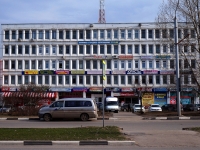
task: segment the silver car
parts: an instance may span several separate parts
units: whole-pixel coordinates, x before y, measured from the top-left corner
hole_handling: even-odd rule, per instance
[[[133,112],[141,112],[141,108],[142,108],[142,112],[145,112],[145,107],[140,105],[141,104],[134,104],[133,108]]]
[[[45,121],[49,121],[55,118],[79,118],[83,121],[87,121],[90,118],[96,118],[98,117],[97,110],[96,102],[93,99],[89,98],[65,98],[55,101],[55,102],[48,106],[43,107],[39,110],[38,115],[41,120],[42,117]]]

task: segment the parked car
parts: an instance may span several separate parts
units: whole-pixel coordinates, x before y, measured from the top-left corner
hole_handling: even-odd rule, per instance
[[[128,111],[128,107],[128,103],[124,103],[121,107],[121,111]],[[132,111],[133,105],[129,103],[130,107],[130,110],[129,111]]]
[[[149,111],[151,112],[158,111],[162,111],[162,108],[158,105],[160,104],[151,104],[149,107]]]
[[[194,111],[195,105],[196,104],[183,104],[183,111]]]
[[[142,112],[145,112],[145,107],[140,105],[141,104],[134,104],[133,107],[132,111],[133,110],[132,112],[141,112],[141,108],[142,108]]]
[[[99,110],[103,110],[103,106],[102,102],[97,102],[96,104],[97,106],[98,111]]]
[[[194,109],[194,111],[200,111],[200,104],[195,104]]]
[[[11,106],[7,105],[4,106],[0,108],[0,113],[2,112],[6,113],[4,112],[10,112],[11,110]]]
[[[162,111],[177,111],[177,105],[175,104],[166,104],[161,107],[162,109]]]

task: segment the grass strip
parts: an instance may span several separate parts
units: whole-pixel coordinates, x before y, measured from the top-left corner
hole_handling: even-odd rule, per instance
[[[194,128],[190,128],[190,130],[198,132],[200,132],[200,127],[192,127]]]
[[[121,133],[119,128],[115,126],[107,126],[105,127],[90,127],[70,128],[0,128],[0,140],[12,140],[16,141],[23,140],[45,140],[64,141],[71,141],[90,140],[127,140],[127,138]]]

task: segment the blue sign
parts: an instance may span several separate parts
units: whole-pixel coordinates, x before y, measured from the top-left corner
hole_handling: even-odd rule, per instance
[[[154,92],[167,92],[169,90],[166,88],[154,88],[154,90],[153,88]]]
[[[155,104],[159,104],[161,106],[167,103],[167,93],[155,93],[154,96],[154,102]]]

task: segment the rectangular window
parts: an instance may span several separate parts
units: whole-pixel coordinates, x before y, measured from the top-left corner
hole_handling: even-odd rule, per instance
[[[49,84],[49,76],[45,76],[45,84]]]
[[[63,68],[63,64],[62,61],[59,61],[59,69],[62,69]]]
[[[25,69],[29,69],[29,61],[26,60],[25,63]]]
[[[156,68],[160,68],[160,62],[158,61],[156,61]]]
[[[18,47],[18,54],[22,54],[22,46],[20,44]]]
[[[22,60],[18,60],[18,69],[22,69]]]
[[[142,68],[146,68],[146,62],[144,61],[142,61]]]
[[[56,30],[52,30],[52,39],[56,39]]]
[[[121,45],[121,54],[125,54],[125,45]]]
[[[153,68],[153,64],[152,61],[149,61],[149,68]]]
[[[90,60],[86,60],[86,69],[90,69],[91,68],[90,65]]]
[[[139,76],[135,76],[135,84],[139,84]]]
[[[174,45],[170,45],[170,53],[174,53]]]
[[[167,62],[165,61],[163,61],[163,68],[167,68]]]
[[[83,84],[83,76],[79,76],[79,84]]]
[[[188,84],[189,83],[188,76],[189,75],[184,75],[184,84]]]
[[[170,84],[175,84],[174,79],[174,75],[170,75]]]
[[[43,31],[41,30],[39,30],[39,39],[43,39]]]
[[[151,75],[149,75],[149,84],[153,84],[153,76]]]
[[[164,29],[162,31],[162,38],[167,38],[167,31],[168,30]]]
[[[38,84],[43,84],[42,81],[42,76],[38,76]]]
[[[191,62],[191,68],[195,69],[196,67],[196,60],[192,59]]]
[[[84,36],[83,32],[84,34],[83,30],[79,30],[79,39],[83,39],[83,34]]]
[[[128,75],[130,76],[126,76],[128,77],[128,84],[132,84],[132,76]]]
[[[35,77],[37,76],[33,75],[31,77],[31,84],[35,84]]]
[[[188,51],[188,46],[184,46],[183,49],[184,47],[184,53],[187,53]]]
[[[121,84],[125,84],[125,76],[121,76]]]
[[[34,44],[32,47],[32,54],[36,54],[36,46]]]
[[[107,84],[111,84],[111,77],[112,76],[108,75],[106,77]]]
[[[72,63],[72,69],[76,69],[77,64],[76,66],[76,60],[73,60]]]
[[[179,28],[178,33],[178,38],[181,38],[181,30]]]
[[[114,45],[114,54],[118,54],[118,45]]]
[[[118,30],[114,30],[114,38],[117,39],[118,37]]]
[[[50,37],[50,35],[49,30],[45,30],[45,39],[49,39]]]
[[[128,39],[131,39],[132,37],[132,30],[128,30]]]
[[[79,45],[79,54],[83,54],[83,45]]]
[[[51,79],[53,85],[57,84],[56,83],[56,76],[51,76],[52,81]]]
[[[107,39],[111,39],[111,30],[107,30]]]
[[[31,69],[36,69],[36,62],[37,61],[33,60],[31,62]]]
[[[97,76],[93,76],[93,84],[97,84]]]
[[[174,38],[174,29],[170,29],[169,32],[170,32],[169,35],[170,33],[170,38]]]
[[[195,45],[191,45],[191,52],[195,52],[196,50],[196,49]]]
[[[149,54],[153,54],[153,45],[149,45]]]
[[[130,60],[128,60],[128,68],[131,69],[132,67],[132,61]]]
[[[55,69],[56,67],[56,61],[54,60],[52,60],[52,69]]]
[[[17,76],[18,78],[17,82],[18,80],[18,84],[22,84],[22,76]]]
[[[29,39],[29,31],[25,31],[25,39]]]
[[[156,76],[156,84],[160,84],[160,76]]]
[[[4,76],[4,84],[8,84],[9,80],[8,76]]]
[[[64,76],[60,75],[58,77],[58,84],[62,85],[63,83],[63,77]]]
[[[196,37],[195,34],[195,30],[193,29],[192,28],[190,32],[191,38],[195,38]]]
[[[93,60],[93,69],[97,69],[97,60]]]
[[[160,45],[156,45],[156,54],[160,54]]]
[[[104,54],[104,45],[100,45],[100,54]]]
[[[86,45],[86,54],[90,54],[90,45]]]
[[[91,77],[87,75],[86,78],[86,84],[90,85],[90,79]]]
[[[63,46],[59,46],[59,54],[63,54]]]
[[[12,39],[16,39],[16,31],[12,31]]]
[[[39,46],[39,54],[42,54],[43,48],[42,46]]]
[[[71,61],[67,60],[65,62],[65,69],[70,69],[70,62]]]
[[[121,30],[121,39],[125,39],[125,30]]]
[[[142,76],[142,84],[146,84],[146,76]]]
[[[104,30],[100,30],[100,38],[103,39],[104,39]]]
[[[116,74],[114,77],[114,84],[118,84],[118,76]]]
[[[93,39],[97,39],[98,35],[98,30],[93,30]]]
[[[9,46],[7,44],[5,47],[5,54],[9,54]]]
[[[132,54],[132,45],[128,45],[128,54]]]
[[[70,46],[68,45],[66,45],[66,54],[70,54]]]
[[[139,30],[135,30],[135,39],[139,39]]]
[[[135,54],[139,54],[139,45],[135,45]]]
[[[59,39],[63,39],[63,31],[61,31],[63,30],[59,31]]]
[[[139,68],[139,63],[136,59],[135,62],[135,68]]]
[[[114,61],[114,69],[117,69],[118,67],[118,61]]]
[[[159,29],[156,29],[155,32],[155,38],[160,38],[160,33]]]
[[[72,48],[72,54],[77,54],[77,52],[76,45],[73,45]]]
[[[47,61],[49,60],[45,61],[45,69],[49,69],[49,61]]]
[[[14,59],[13,61],[12,59],[11,64],[11,69],[15,69],[15,64],[16,64]]]
[[[146,45],[142,45],[142,54],[146,54]]]
[[[68,30],[66,30],[66,34],[65,38],[68,39],[70,39],[70,31]]]
[[[36,39],[36,30],[32,30],[32,39]]]
[[[79,60],[79,69],[83,69],[83,60]]]
[[[184,67],[186,70],[189,66],[188,61],[186,60],[184,60]]]
[[[91,38],[90,35],[90,30],[86,30],[86,39],[90,39]]]
[[[111,69],[111,60],[107,60],[107,61],[106,65],[107,69]]]
[[[29,82],[29,76],[25,76],[24,79],[25,77],[25,84],[28,84]]]
[[[141,30],[142,34],[141,33],[141,38],[146,38],[146,30],[142,29],[144,30]]]
[[[65,84],[70,84],[70,77],[71,76],[67,75],[65,77]]]
[[[163,45],[163,53],[167,53],[167,45]]]
[[[19,39],[23,39],[23,33],[20,29],[18,32],[19,35],[18,36]]]
[[[107,54],[111,54],[111,45],[107,45]]]
[[[13,46],[11,48],[11,54],[16,54],[16,48],[17,47]]]
[[[124,69],[125,67],[125,61],[121,61],[121,69]]]
[[[97,54],[97,45],[93,45],[93,54]]]
[[[150,30],[149,28],[148,33],[148,38],[153,38],[153,30]]]
[[[52,46],[52,54],[54,54],[55,56],[56,52],[56,46]]]
[[[167,75],[163,75],[163,84],[167,84]]]
[[[49,54],[49,47],[47,46],[45,46],[45,53],[48,54]]]

